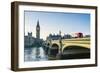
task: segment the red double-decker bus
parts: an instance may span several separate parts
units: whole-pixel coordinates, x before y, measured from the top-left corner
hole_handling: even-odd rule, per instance
[[[75,38],[82,38],[83,37],[83,33],[79,32],[77,33],[75,33]]]

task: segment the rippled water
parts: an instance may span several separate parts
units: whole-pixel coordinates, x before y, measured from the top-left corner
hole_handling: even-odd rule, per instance
[[[44,61],[48,60],[48,57],[45,53],[44,49],[42,47],[36,48],[38,47],[35,47],[31,48],[25,48],[24,53],[24,61]]]

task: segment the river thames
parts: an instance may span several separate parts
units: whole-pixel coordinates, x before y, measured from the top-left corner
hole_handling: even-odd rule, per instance
[[[48,54],[46,50],[48,49],[46,48],[41,47],[37,47],[25,48],[24,51],[24,60],[25,62],[36,61],[42,61],[55,60],[62,60],[67,59],[65,60],[70,59],[83,59],[90,58],[90,49],[88,49],[80,47],[74,47],[76,46],[72,47],[65,48],[67,49],[65,50],[64,51],[61,55],[60,58],[57,58],[56,50],[55,52],[54,50],[50,52],[53,53],[50,55],[55,55],[52,57],[49,55]]]
[[[45,52],[43,48],[41,47],[33,47],[31,48],[25,48],[24,53],[24,61],[27,61],[25,62],[30,61],[44,61],[48,60],[48,57]]]

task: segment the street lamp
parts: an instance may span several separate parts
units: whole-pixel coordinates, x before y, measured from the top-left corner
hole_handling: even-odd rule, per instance
[[[61,57],[62,53],[62,40],[61,31],[59,31],[59,36],[60,34],[59,41],[59,46],[60,44],[59,50],[59,54],[58,52],[59,59]]]

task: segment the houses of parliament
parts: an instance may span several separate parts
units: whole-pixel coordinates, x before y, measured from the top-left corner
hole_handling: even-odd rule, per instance
[[[37,21],[36,30],[36,37],[34,37],[32,36],[32,32],[28,32],[28,35],[24,35],[24,47],[25,47],[38,46],[42,44],[43,40],[41,39],[40,38],[40,29],[39,20]]]

